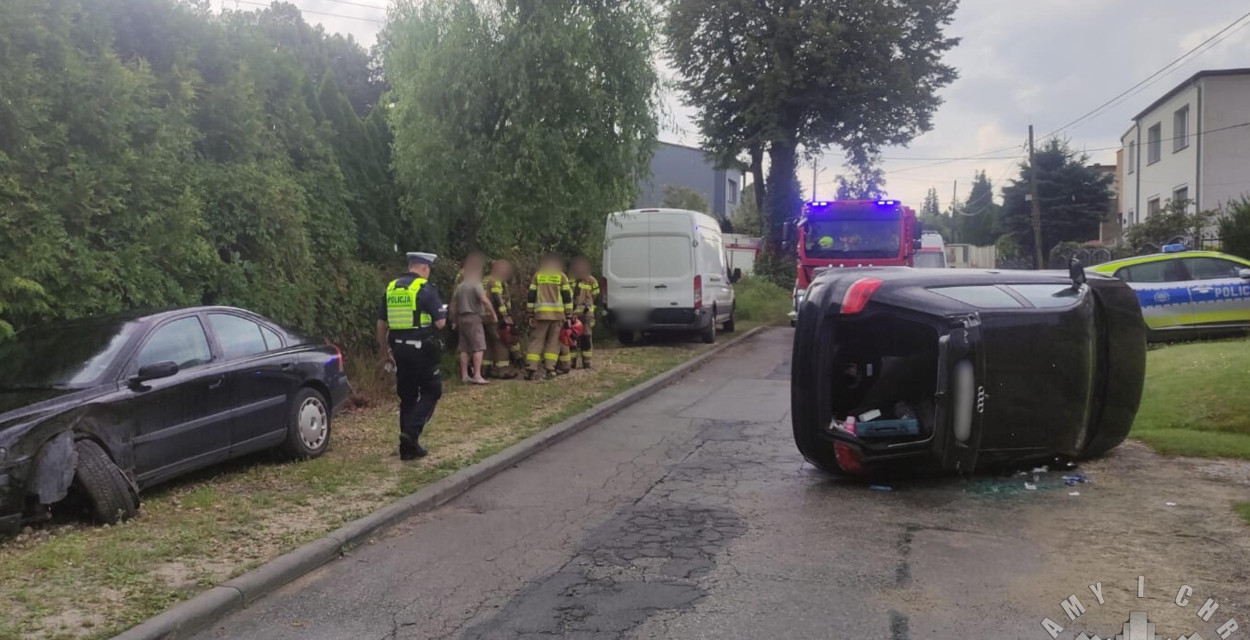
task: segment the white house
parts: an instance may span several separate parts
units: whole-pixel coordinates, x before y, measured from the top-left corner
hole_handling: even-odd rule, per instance
[[[1230,201],[1250,194],[1250,68],[1200,71],[1164,95],[1135,117],[1133,125],[1122,137],[1124,170],[1119,212],[1126,227],[1141,221],[1174,200],[1190,200],[1198,210],[1216,209]]]

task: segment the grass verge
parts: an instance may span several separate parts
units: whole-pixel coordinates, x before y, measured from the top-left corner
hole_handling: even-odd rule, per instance
[[[1130,437],[1146,442],[1161,453],[1172,455],[1250,459],[1250,366],[1250,340],[1236,340],[1179,344],[1153,349],[1147,353],[1147,369],[1143,399]]]
[[[397,413],[393,400],[345,415],[335,423],[331,449],[320,459],[299,463],[280,463],[267,456],[255,456],[212,468],[145,493],[140,517],[116,527],[92,527],[70,522],[48,524],[0,544],[0,638],[80,639],[106,638],[200,592],[484,458],[705,351],[705,344],[668,343],[654,346],[597,349],[596,368],[546,383],[496,382],[485,388],[450,382],[424,440],[432,454],[418,463],[400,463],[397,457]]]
[[[741,325],[745,323],[766,324],[778,324],[786,320],[786,314],[792,306],[791,292],[761,277],[755,276],[747,276],[734,286],[735,294],[735,319]]]
[[[1246,503],[1240,503],[1235,506],[1235,511],[1245,520],[1248,525],[1250,525],[1250,502]]]

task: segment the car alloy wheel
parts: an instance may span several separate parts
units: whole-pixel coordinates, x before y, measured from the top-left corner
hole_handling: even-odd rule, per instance
[[[324,405],[318,397],[309,397],[304,400],[298,412],[298,424],[299,436],[306,447],[312,451],[318,450],[323,444],[328,435],[328,416]]]

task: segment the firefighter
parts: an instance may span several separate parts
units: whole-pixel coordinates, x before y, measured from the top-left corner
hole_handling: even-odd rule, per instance
[[[432,253],[407,253],[409,272],[389,283],[376,326],[376,339],[385,364],[393,366],[396,374],[397,392],[400,400],[399,415],[400,421],[399,454],[402,461],[426,456],[427,452],[419,443],[419,438],[432,415],[442,392],[440,372],[441,346],[435,331],[445,326],[446,310],[434,285],[428,282],[431,266],[436,258]]]
[[[570,325],[567,318],[561,329],[560,349],[555,370],[557,375],[565,375],[571,372],[572,353],[569,341],[567,337],[569,333]],[[576,292],[572,288],[572,280],[567,276],[568,271],[564,269],[563,273],[565,278],[570,284],[570,290]]]
[[[583,256],[573,259],[571,266],[573,297],[573,313],[582,325],[582,333],[575,342],[572,350],[571,365],[576,368],[579,356],[583,370],[592,368],[593,349],[591,333],[596,321],[595,316],[597,303],[601,293],[598,281],[591,273],[590,261]]]
[[[526,380],[538,377],[540,361],[548,379],[554,378],[561,349],[561,329],[572,314],[572,292],[568,279],[562,271],[561,258],[551,253],[541,260],[538,272],[534,276],[527,295],[527,306],[528,322],[532,330],[526,360]]]
[[[510,364],[520,350],[519,342],[515,337],[515,329],[510,312],[508,283],[512,276],[512,264],[503,258],[492,261],[490,274],[482,281],[497,316],[497,322],[486,324],[487,353],[484,366],[486,378],[513,379],[517,377],[517,373]]]

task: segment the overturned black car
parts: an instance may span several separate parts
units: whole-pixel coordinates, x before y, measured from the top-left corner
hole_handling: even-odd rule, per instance
[[[964,474],[995,464],[1013,464],[1055,456],[1082,458],[1101,455],[1124,441],[1140,403],[1145,367],[1146,329],[1134,291],[1118,280],[1086,273],[1077,264],[1068,272],[920,270],[905,268],[829,269],[813,281],[798,312],[792,368],[792,422],[797,447],[809,462],[830,473],[864,475],[891,468],[935,467]]]

